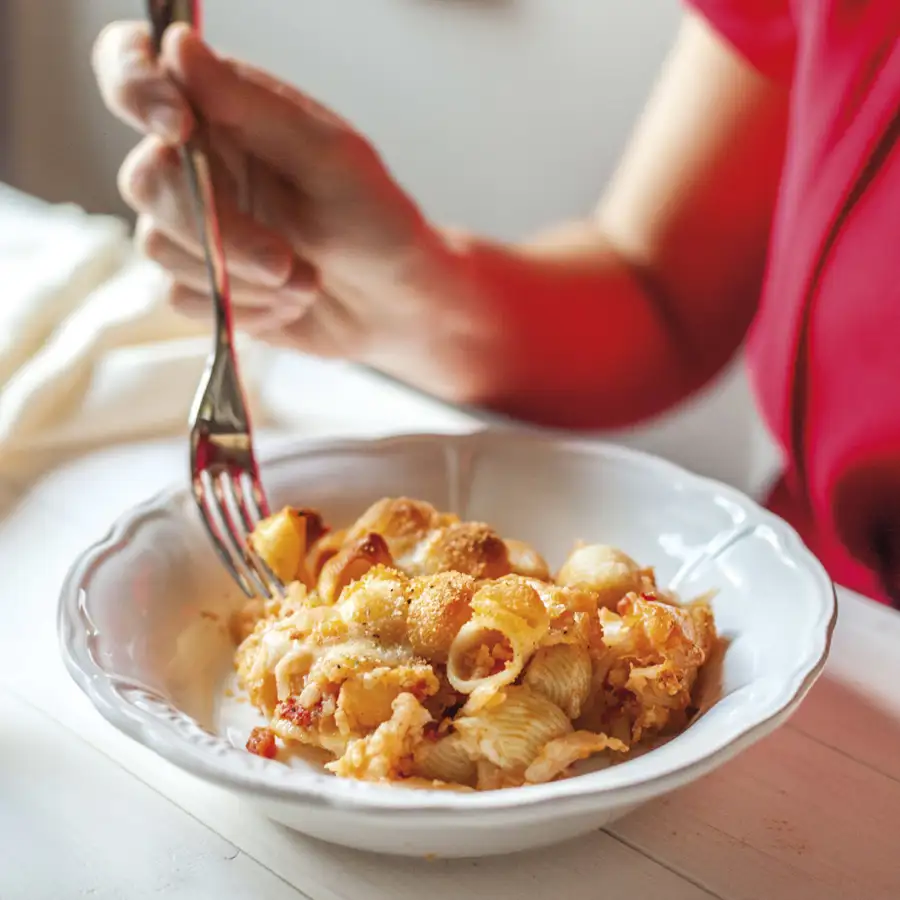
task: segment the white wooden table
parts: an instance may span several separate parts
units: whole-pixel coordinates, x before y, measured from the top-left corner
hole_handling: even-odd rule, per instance
[[[0,660],[0,899],[5,900],[111,900],[115,898],[312,898],[316,900],[444,900],[467,896],[593,900],[600,897],[748,900],[819,900],[900,898],[900,616],[844,591],[833,654],[826,673],[794,719],[780,731],[706,779],[599,832],[565,845],[518,857],[452,862],[386,859],[321,844],[263,819],[224,793],[172,768],[109,728],[69,680],[58,657],[55,621],[57,592],[70,559],[128,505],[183,474],[182,442],[165,441],[114,450],[70,464],[30,486],[0,482],[0,502],[7,510],[0,524]]]

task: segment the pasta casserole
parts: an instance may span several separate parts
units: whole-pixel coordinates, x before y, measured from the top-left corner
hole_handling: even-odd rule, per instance
[[[600,753],[615,762],[649,739],[683,730],[692,714],[696,679],[717,639],[713,616],[706,601],[683,604],[657,587],[653,570],[642,567],[620,550],[600,544],[578,544],[554,577],[538,551],[521,541],[504,539],[486,524],[462,521],[422,501],[392,497],[377,502],[346,530],[329,531],[316,511],[288,508],[259,523],[251,537],[251,547],[289,587],[284,599],[250,602],[234,620],[238,682],[270,723],[252,732],[246,749],[263,756],[284,759],[303,745],[327,751],[329,770],[339,776],[418,787],[485,790],[546,782],[569,773],[574,763]]]

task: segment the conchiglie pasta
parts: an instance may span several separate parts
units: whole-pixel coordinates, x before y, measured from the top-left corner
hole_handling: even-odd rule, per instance
[[[629,556],[616,548],[606,545],[594,544],[577,547],[570,555],[560,570],[556,579],[558,584],[586,588],[596,592],[599,604],[612,609],[628,593],[654,589],[654,581],[650,570],[643,569]]]
[[[307,570],[313,582],[317,582],[325,563],[339,553],[347,543],[345,529],[327,533],[314,543],[307,554],[306,563]]]
[[[465,748],[463,740],[456,732],[435,740],[426,740],[416,749],[414,771],[417,776],[427,779],[470,786],[476,783],[476,764]]]
[[[315,512],[288,507],[258,523],[250,536],[250,546],[285,584],[300,580],[308,587],[312,587],[312,581],[306,569],[305,561],[308,548],[325,532],[322,520]]]
[[[549,629],[550,617],[539,595],[526,580],[513,576],[483,585],[472,598],[472,619],[462,627],[451,645],[447,668],[447,675],[452,687],[467,695],[476,689],[490,686],[497,688],[514,681],[522,671],[528,659]]]
[[[585,731],[577,731],[551,741],[545,745],[535,759],[528,767],[525,773],[525,782],[535,784],[551,781],[567,771],[574,763],[596,754],[609,750],[622,754],[628,751],[628,746],[621,741],[606,735]]]
[[[497,790],[564,777],[577,761],[608,750],[621,754],[640,741],[685,728],[703,699],[694,685],[717,640],[712,611],[703,600],[682,606],[676,596],[655,590],[653,573],[611,546],[578,546],[553,580],[544,557],[525,542],[505,539],[487,524],[460,520],[422,501],[402,497],[381,499],[344,530],[328,531],[315,511],[287,508],[260,523],[251,537],[252,548],[287,584],[283,597],[252,600],[231,617],[238,683],[267,719],[267,729],[250,736],[248,751],[270,757],[277,737],[278,760],[285,764],[303,746],[321,748],[333,761],[326,768],[339,776],[426,788]]]
[[[476,715],[459,715],[453,723],[462,745],[474,760],[484,759],[508,775],[524,778],[524,772],[547,743],[572,732],[573,728],[566,714],[544,696],[525,686],[511,686],[503,690],[502,700],[481,709]]]
[[[335,604],[344,589],[351,583],[358,580],[376,566],[389,567],[393,565],[393,560],[384,539],[376,533],[371,533],[345,546],[325,562],[318,577],[318,595],[321,601],[327,604]]]
[[[342,593],[336,608],[340,619],[349,626],[351,635],[369,637],[378,642],[389,645],[403,643],[407,634],[407,599],[408,579],[398,571],[377,565],[360,579],[349,584]]]
[[[455,572],[447,572],[413,579],[410,584],[408,618],[409,641],[414,652],[430,661],[442,664],[446,663],[453,640],[472,614],[471,602],[475,592],[475,580],[470,576]]]
[[[511,573],[541,581],[550,581],[550,572],[548,564],[540,554],[530,545],[522,541],[511,539],[505,540]]]
[[[512,573],[506,543],[486,524],[469,522],[452,524],[435,532],[430,540],[421,550],[420,566],[424,575],[452,571],[470,575],[477,579],[495,579]]]
[[[429,503],[404,497],[396,498],[385,498],[374,503],[347,532],[347,540],[352,543],[373,532],[384,538],[393,557],[404,567],[409,558],[414,555],[419,545],[438,528],[457,520],[455,516],[441,514]]]
[[[579,717],[583,708],[589,697],[592,684],[592,660],[587,648],[576,644],[562,643],[538,649],[526,667],[522,683],[536,692],[548,698],[561,709],[573,720]]]

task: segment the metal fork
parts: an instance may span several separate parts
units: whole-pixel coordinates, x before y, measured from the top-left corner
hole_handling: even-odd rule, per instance
[[[247,596],[284,596],[284,585],[252,547],[248,537],[255,524],[270,513],[253,448],[251,423],[238,372],[231,318],[230,291],[208,157],[198,141],[190,141],[181,155],[195,207],[199,234],[210,279],[214,318],[214,344],[190,414],[190,460],[193,495],[204,524],[222,561]],[[164,31],[173,22],[184,22],[198,28],[200,20],[199,0],[146,0],[156,53],[160,50]]]

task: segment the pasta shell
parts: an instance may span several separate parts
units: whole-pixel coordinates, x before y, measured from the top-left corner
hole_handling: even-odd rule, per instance
[[[392,566],[393,560],[384,539],[376,533],[371,533],[347,545],[323,565],[318,582],[318,594],[323,602],[330,605],[336,603],[342,592],[349,584],[360,579],[375,566]]]
[[[482,523],[463,522],[451,525],[437,531],[422,553],[421,566],[425,574],[453,571],[470,575],[477,579],[496,579],[511,573],[507,546],[494,530]]]
[[[600,605],[613,609],[628,592],[641,592],[647,585],[646,574],[635,561],[620,550],[606,545],[595,544],[578,547],[572,552],[558,573],[557,584],[587,588],[597,593]]]
[[[436,741],[426,741],[416,750],[414,771],[416,775],[428,779],[471,786],[476,782],[476,765],[464,746],[462,738],[456,733],[452,733]]]
[[[532,546],[519,540],[507,539],[505,542],[507,549],[511,572],[520,576],[533,578],[540,581],[550,581],[551,576],[547,562]]]
[[[379,565],[365,574],[361,579],[351,582],[342,592],[336,608],[340,617],[349,627],[352,635],[369,637],[378,644],[387,645],[401,644],[406,639],[407,625],[406,621],[408,580],[401,572]]]
[[[495,705],[488,705],[475,715],[457,717],[454,724],[463,746],[472,757],[485,759],[505,771],[523,773],[546,744],[572,731],[572,725],[563,711],[545,697],[524,686],[514,686],[505,689],[503,701]]]
[[[552,780],[567,771],[571,765],[594,754],[610,750],[620,753],[626,753],[629,749],[625,743],[609,736],[585,731],[577,731],[547,743],[525,772],[525,780],[529,783],[544,783]]]
[[[487,584],[478,590],[472,600],[473,618],[462,627],[451,645],[447,668],[448,680],[455,689],[466,694],[488,685],[499,687],[513,682],[522,671],[529,657],[549,628],[550,617],[539,595],[523,578],[511,577]]]
[[[328,533],[315,542],[308,553],[306,562],[307,570],[313,580],[318,581],[324,564],[340,552],[346,542],[346,530],[340,530]]]
[[[546,697],[560,708],[573,720],[578,718],[590,694],[592,683],[592,660],[586,647],[573,644],[559,644],[538,649],[525,670],[523,684]]]
[[[311,580],[306,570],[305,560],[308,549],[325,531],[320,515],[313,511],[286,507],[279,512],[259,522],[250,535],[250,545],[285,584],[298,580],[311,587]]]
[[[399,559],[414,551],[415,547],[421,542],[434,530],[446,522],[449,517],[443,516],[429,503],[404,497],[380,499],[365,511],[347,533],[347,540],[352,542],[360,539],[373,532],[378,534],[384,538],[393,557]]]
[[[475,583],[472,577],[455,572],[449,572],[414,579],[410,586],[410,600],[408,612],[409,639],[414,652],[428,660],[442,664],[446,663],[451,646],[459,631],[472,616],[471,601],[474,595]]]

